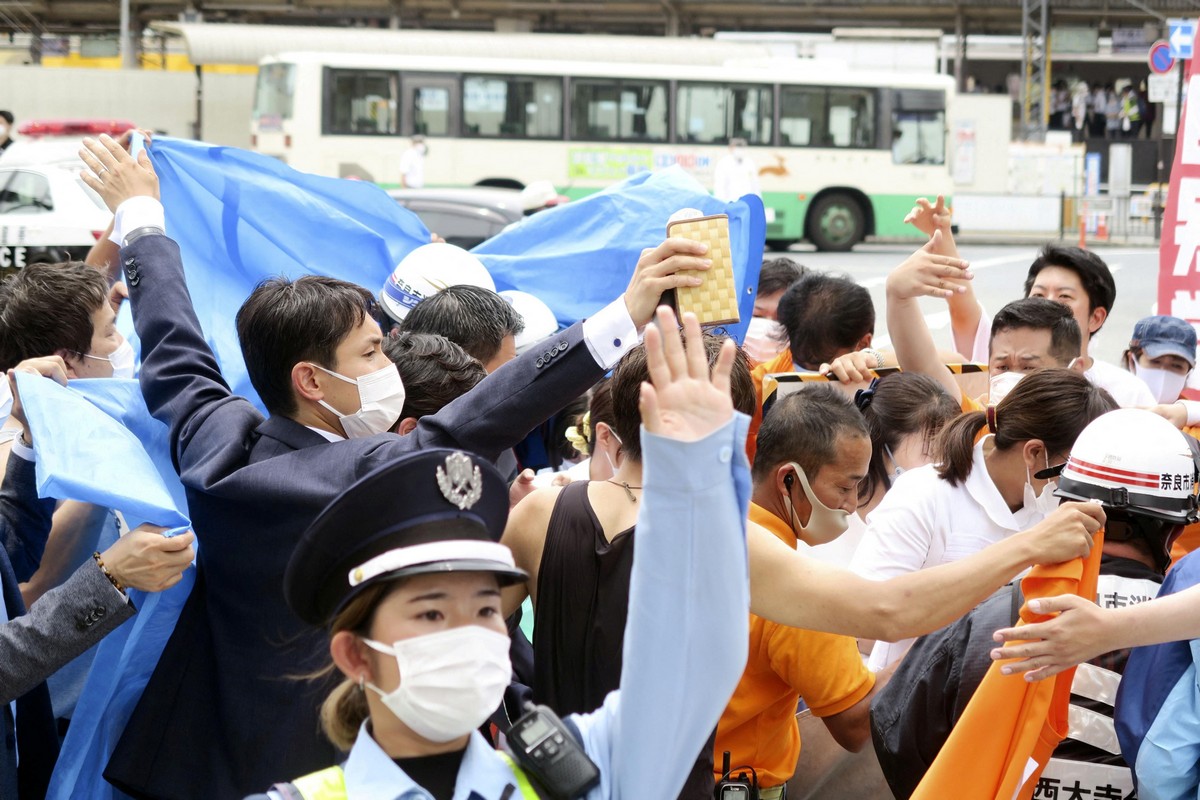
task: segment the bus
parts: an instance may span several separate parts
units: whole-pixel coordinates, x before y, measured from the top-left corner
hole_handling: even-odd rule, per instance
[[[757,46],[724,44],[720,52],[706,53],[710,40],[662,40],[632,37],[544,37],[575,42],[576,59],[547,47],[501,50],[535,56],[507,57],[492,51],[458,55],[445,43],[484,35],[492,48],[505,34],[442,35],[440,54],[393,55],[326,53],[280,54],[261,62],[250,134],[255,148],[305,172],[375,181],[386,188],[399,184],[399,159],[414,134],[426,136],[425,185],[433,187],[493,186],[519,188],[535,180],[550,181],[561,194],[577,199],[642,171],[680,166],[710,188],[715,167],[735,139],[746,140],[747,154],[756,165],[767,217],[767,244],[778,250],[806,238],[821,250],[846,251],[867,237],[904,238],[919,235],[902,221],[917,196],[951,195],[952,181],[947,161],[948,123],[954,96],[953,80],[943,75],[850,71],[844,65],[799,59],[775,59]],[[654,49],[662,41],[691,44],[688,48]]]

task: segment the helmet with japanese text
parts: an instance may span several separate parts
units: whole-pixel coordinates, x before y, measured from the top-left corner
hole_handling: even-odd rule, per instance
[[[524,329],[515,336],[515,348],[518,355],[523,353],[542,340],[556,333],[560,326],[554,313],[544,301],[529,293],[518,290],[503,290],[498,294],[505,299],[522,318],[525,324]]]
[[[1158,566],[1164,570],[1169,561],[1170,547],[1184,526],[1200,519],[1197,504],[1198,461],[1195,440],[1180,431],[1164,418],[1150,411],[1138,409],[1118,409],[1098,417],[1080,433],[1059,476],[1056,496],[1079,501],[1095,500],[1101,502],[1106,512],[1105,536],[1107,541],[1144,540],[1149,546]]]
[[[442,242],[423,245],[410,252],[394,269],[379,294],[381,307],[393,321],[402,322],[417,303],[451,285],[473,285],[495,292],[495,284],[486,268],[476,256],[460,247]]]

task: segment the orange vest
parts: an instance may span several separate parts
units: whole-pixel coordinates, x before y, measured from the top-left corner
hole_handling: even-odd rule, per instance
[[[1052,678],[1031,684],[1020,675],[1002,676],[999,663],[993,663],[911,800],[941,800],[948,797],[965,800],[1030,800],[1040,775],[1055,748],[1067,734],[1070,692],[1075,669],[1065,670]],[[1096,533],[1090,557],[1055,565],[1035,567],[1021,582],[1026,600],[1072,593],[1091,600],[1095,598],[1103,540],[1103,531]],[[1032,613],[1027,604],[1020,609],[1020,624],[1042,621],[1049,617]]]

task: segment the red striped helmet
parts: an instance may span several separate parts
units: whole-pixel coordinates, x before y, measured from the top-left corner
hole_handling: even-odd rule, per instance
[[[1118,409],[1098,417],[1080,433],[1058,480],[1057,496],[1075,500],[1099,500],[1107,510],[1148,516],[1169,523],[1186,524],[1197,521],[1197,461],[1187,436],[1162,417],[1147,410]]]

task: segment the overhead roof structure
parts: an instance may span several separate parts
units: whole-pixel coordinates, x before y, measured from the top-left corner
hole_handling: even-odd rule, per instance
[[[952,32],[960,22],[968,34],[1021,32],[1021,0],[648,0],[640,3],[629,0],[131,0],[134,20],[139,25],[190,18],[224,22],[308,25],[519,31],[559,33],[601,33],[666,36],[710,35],[716,31],[827,31],[838,26],[889,25],[899,27],[930,27]],[[0,0],[0,32],[82,33],[89,31],[115,31],[118,25],[119,3],[108,0]],[[1196,16],[1196,0],[1052,0],[1050,24],[1078,24],[1101,28],[1156,23],[1165,17]]]

